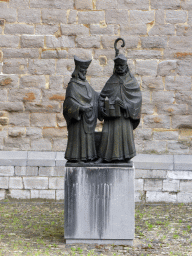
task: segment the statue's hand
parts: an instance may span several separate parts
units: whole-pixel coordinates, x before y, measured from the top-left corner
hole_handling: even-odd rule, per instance
[[[81,106],[80,109],[81,112],[89,112],[93,110],[93,107],[92,106],[88,107],[87,106],[85,107],[86,106]]]
[[[118,98],[117,98],[115,102],[116,102],[117,105],[123,109],[126,109],[124,105],[123,101]]]
[[[108,114],[104,111],[106,111],[105,108],[101,108],[101,112],[103,117],[108,117]]]

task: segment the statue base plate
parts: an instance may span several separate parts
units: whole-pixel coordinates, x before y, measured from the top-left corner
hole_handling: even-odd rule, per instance
[[[64,237],[67,244],[72,243],[82,243],[105,244],[121,244],[132,245],[134,237],[134,228],[135,222],[134,211],[135,207],[134,196],[134,167],[124,167],[120,166],[112,167],[105,166],[75,167],[66,167],[65,182],[64,222]]]

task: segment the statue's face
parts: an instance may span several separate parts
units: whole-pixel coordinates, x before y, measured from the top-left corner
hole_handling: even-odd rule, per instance
[[[115,70],[117,74],[122,75],[127,73],[127,64],[115,63]]]
[[[80,67],[79,70],[79,74],[78,74],[80,79],[82,80],[86,80],[86,76],[87,70],[86,68]]]

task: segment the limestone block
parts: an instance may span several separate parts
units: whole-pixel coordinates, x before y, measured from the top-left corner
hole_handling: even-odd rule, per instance
[[[7,90],[5,89],[0,89],[0,101],[3,102],[7,101]]]
[[[178,203],[191,203],[192,201],[192,193],[185,193],[181,192],[177,194],[177,199]]]
[[[186,181],[181,180],[180,183],[180,191],[183,192],[192,192],[192,181],[190,181],[184,180]]]
[[[140,113],[144,114],[148,114],[150,115],[154,114],[154,106],[155,108],[154,104],[150,103],[148,104],[142,104],[142,112]]]
[[[55,161],[56,153],[54,152],[34,152],[30,151],[32,152],[28,152],[28,160],[27,165],[30,166],[55,166]]]
[[[168,203],[168,202],[172,203],[176,203],[177,199],[176,194],[172,194],[168,192],[159,192],[151,191],[147,191],[146,196],[146,202],[164,202]]]
[[[171,76],[167,76],[165,79],[165,86],[166,90],[170,90],[185,91],[190,91],[192,87],[191,82],[191,77],[187,76],[177,76],[175,77]]]
[[[134,138],[137,140],[151,140],[152,136],[152,130],[150,129],[138,129],[138,127],[135,131]]]
[[[167,148],[169,153],[172,154],[189,154],[189,149],[188,145],[185,145],[188,143],[185,143],[178,141],[179,142],[175,141],[168,141],[167,144]]]
[[[87,35],[88,37],[89,33],[89,28],[81,24],[75,25],[77,24],[62,24],[61,27],[61,31],[62,35],[69,36],[83,35]]]
[[[94,59],[99,59],[101,57],[106,57],[107,59],[108,60],[106,61],[111,60],[114,58],[114,49],[95,49],[94,52]],[[102,39],[103,40],[103,36]],[[101,42],[103,43],[103,41]]]
[[[135,179],[135,190],[136,190],[139,191],[137,190],[143,191],[144,184],[144,180],[142,179]]]
[[[18,75],[0,75],[0,88],[18,88],[18,79],[19,81]]]
[[[3,173],[7,174],[6,173],[8,174],[4,176],[12,176],[14,175],[14,171],[13,166],[15,165],[26,166],[27,158],[27,152],[17,151],[0,151],[0,165],[2,165],[0,169],[1,170],[2,168],[2,171],[0,171],[0,175],[2,175]]]
[[[192,92],[190,91],[179,91],[175,93],[175,99],[176,103],[181,104],[191,104],[192,94]]]
[[[55,127],[56,125],[56,116],[55,114],[39,113],[32,113],[30,118],[31,124],[31,126],[40,127]]]
[[[97,76],[102,76],[102,72],[103,70],[102,66],[100,66],[99,60],[92,60],[92,61],[87,72],[87,76],[92,76],[90,77]]]
[[[57,152],[56,155],[56,166],[57,166],[59,167],[55,168],[56,173],[61,174],[61,173],[65,173],[65,169],[61,166],[65,166],[66,162],[65,155],[63,152]],[[57,176],[64,176],[62,175],[54,175]]]
[[[145,179],[144,182],[144,190],[149,191],[162,191],[162,189],[163,181],[158,179]]]
[[[73,24],[77,22],[77,11],[75,10],[70,10],[68,14],[68,24]]]
[[[144,152],[147,153],[154,153],[158,154],[156,153],[160,154],[165,153],[167,148],[166,147],[166,141],[144,141]]]
[[[36,0],[30,0],[30,7],[33,8],[39,8],[56,9],[62,9],[66,10],[67,9],[73,9],[73,6],[74,2],[72,1],[54,0],[56,1],[50,0],[40,0],[42,1]]]
[[[138,10],[133,10],[131,11],[130,12],[130,23],[135,24],[145,24],[153,22],[155,18],[154,13],[155,15],[154,11],[145,11],[145,12]]]
[[[37,113],[60,113],[61,111],[61,107],[59,103],[58,102],[54,102],[47,101],[40,103],[36,102],[32,103],[34,102],[29,102],[25,103],[25,110],[32,113],[34,112]]]
[[[43,90],[43,101],[47,102],[51,101],[56,102],[54,101],[61,102],[62,102],[62,104],[65,98],[65,90],[60,90],[62,91],[47,89],[49,90]]]
[[[158,64],[158,68],[157,73],[160,77],[161,76],[174,75],[175,73],[177,61],[175,60],[166,60],[161,62]]]
[[[142,98],[143,104],[147,104],[151,102],[151,95],[150,91],[143,91],[142,94]]]
[[[14,189],[9,190],[10,194],[8,195],[12,198],[17,199],[29,199],[31,198],[30,191],[28,190],[20,190],[16,189],[16,190]]]
[[[5,26],[4,33],[7,34],[14,34],[12,35],[19,34],[34,34],[34,26],[30,25],[22,24],[5,24]]]
[[[160,59],[162,58],[162,54],[161,51],[157,50],[129,50],[127,56],[130,59]]]
[[[118,8],[121,9],[129,9],[127,10],[132,9],[130,10],[134,9],[133,10],[135,9],[142,10],[148,10],[149,8],[149,2],[146,0],[132,0],[126,1],[122,0],[118,0]]]
[[[39,49],[24,48],[18,49],[8,48],[4,48],[3,50],[3,54],[4,58],[8,59],[13,58],[25,58],[23,59],[29,58],[36,59],[34,58],[39,58]]]
[[[167,44],[167,39],[166,37],[158,36],[150,36],[146,37],[142,37],[141,40],[141,44],[143,48],[165,48]]]
[[[43,48],[44,46],[44,36],[36,35],[22,35],[21,38],[21,47],[24,48]]]
[[[64,48],[68,47],[71,48],[75,47],[74,37],[62,36],[57,38],[54,36],[46,36],[46,44],[47,48]]]
[[[8,177],[0,177],[0,189],[8,189]]]
[[[128,12],[127,10],[123,10],[113,9],[111,10],[106,10],[105,15],[106,23],[109,24],[122,24],[127,25],[128,21],[129,22],[128,16]]]
[[[156,76],[157,74],[157,61],[155,60],[136,60],[136,74],[144,76]]]
[[[51,75],[55,73],[55,60],[48,60],[42,59],[44,60],[37,59],[35,60],[29,60],[29,73],[33,75]]]
[[[76,9],[81,9],[92,10],[93,9],[93,5],[92,0],[75,0],[75,5]]]
[[[165,170],[148,170],[136,169],[135,176],[136,179],[166,179],[167,177],[167,171]],[[151,157],[153,156],[152,154]]]
[[[42,129],[41,128],[31,127],[27,127],[26,130],[26,137],[30,137],[28,138],[35,139],[43,137],[42,136]]]
[[[18,176],[37,176],[38,174],[38,167],[24,166],[15,166],[15,175]]]
[[[25,126],[29,127],[30,125],[29,118],[29,114],[27,113],[10,113],[9,116],[9,123],[12,125],[19,126],[24,127],[22,126],[27,127]]]
[[[20,177],[10,177],[9,180],[9,189],[23,189],[23,187],[22,178]]]
[[[158,114],[169,115],[171,116],[176,115],[186,115],[188,113],[187,110],[187,105],[185,104],[166,104],[162,106],[162,104],[160,103],[158,104],[156,104],[157,112]]]
[[[54,35],[58,30],[59,29],[59,25],[57,24],[58,25],[54,25],[48,24],[50,25],[36,25],[35,28],[35,34],[40,35]]]
[[[61,151],[65,152],[67,144],[67,139],[53,139],[53,150],[56,151]]]
[[[155,131],[153,133],[153,139],[156,140],[178,140],[179,136],[179,135],[178,131],[163,131],[159,132]]]
[[[21,137],[25,136],[25,128],[19,127],[9,127],[8,130],[8,135],[11,137]]]
[[[177,171],[173,170],[175,171],[168,171],[168,176],[166,176],[170,179],[179,180],[191,180],[192,178],[192,173],[190,169],[190,171],[186,171],[182,170],[180,172],[177,168]]]
[[[155,91],[164,90],[163,81],[162,82],[162,77],[158,76],[159,77],[152,76],[154,77],[150,76],[143,76],[142,78],[142,82],[141,86],[143,90],[153,90]]]
[[[133,35],[147,35],[147,26],[144,24],[130,24],[132,23],[129,24],[126,26],[120,24],[120,28],[121,34],[122,36]]]
[[[175,35],[175,26],[171,24],[166,24],[162,25],[156,25],[151,28],[148,33],[150,37],[151,36],[167,36],[165,35],[169,36],[168,35],[172,36]]]
[[[152,93],[152,102],[155,103],[161,103],[163,102],[165,104],[171,104],[173,103],[175,99],[174,97],[174,95],[175,97],[174,92],[166,91],[155,91],[153,92]]]
[[[56,190],[56,200],[64,200],[64,190]]]
[[[188,170],[190,171],[192,167],[192,160],[191,155],[174,155],[175,170],[179,171],[184,170],[182,171]],[[190,180],[191,175],[189,178]]]
[[[5,138],[4,150],[29,150],[30,148],[30,140],[27,138],[19,137],[21,138],[15,138],[7,137],[9,138]]]
[[[52,59],[50,58],[54,59],[67,58],[68,53],[67,52],[66,50],[55,50],[47,49],[49,50],[45,49],[47,50],[43,50],[41,54],[41,58],[44,59]]]
[[[179,36],[192,36],[192,27],[189,25],[182,25],[178,24],[180,25],[176,25],[176,35]]]
[[[179,180],[163,180],[163,191],[176,192],[180,191],[179,190],[179,186],[180,182]]]
[[[16,9],[8,8],[0,8],[0,16],[1,18],[6,20],[8,22],[16,22],[17,18],[17,11]],[[0,40],[1,42],[1,38]]]
[[[108,79],[107,77],[92,77],[90,81],[90,85],[92,86],[94,90],[99,91],[101,91],[103,88]]]
[[[27,64],[27,59],[17,58],[19,59],[4,59],[3,68],[3,73],[6,74],[26,74],[27,72],[27,68],[28,62]],[[0,40],[1,42],[1,38]]]
[[[178,0],[172,0],[168,1],[164,0],[159,1],[157,0],[153,0],[151,4],[151,8],[154,9],[172,9],[170,10],[179,9],[180,7],[180,1]]]
[[[52,176],[56,176],[54,174],[55,166],[54,168],[52,167],[39,167],[39,176],[49,176],[47,177]]]
[[[177,65],[177,74],[181,76],[191,76],[192,74],[192,68],[191,70],[192,61],[190,60],[178,60]]]
[[[22,5],[22,8],[29,8],[29,2],[31,1],[27,0],[12,0],[7,2],[9,2],[9,7],[14,8],[20,8]],[[4,0],[6,1],[8,0]]]
[[[101,0],[97,0],[96,3],[96,8],[97,10],[101,10],[116,9],[117,7],[117,0],[112,0],[114,1],[108,0],[104,0],[106,1]]]
[[[56,76],[50,76],[49,79],[49,88],[53,90],[62,90],[64,87],[64,77],[59,75],[54,75]]]
[[[0,190],[0,200],[4,200],[5,198],[5,190]]]
[[[34,10],[28,9],[18,9],[18,22],[32,24],[41,23],[41,11],[37,9],[32,9]]]
[[[86,59],[92,59],[92,51],[91,49],[75,48],[70,48],[68,51],[68,58],[70,59],[74,59],[74,55],[78,56],[79,58]]]
[[[113,25],[109,25],[105,27],[101,27],[100,25],[96,24],[91,24],[90,27],[90,31],[91,35],[114,35],[114,27]]]
[[[49,179],[49,189],[64,189],[64,177],[52,177],[50,178]]]
[[[97,35],[95,36],[86,37],[82,36],[77,36],[76,39],[77,47],[88,48],[100,48],[100,36]]]
[[[26,88],[22,89],[10,89],[8,95],[8,100],[11,102],[19,102],[19,101],[23,102],[27,102],[40,101],[41,99],[41,91],[39,89],[33,88]]]
[[[182,10],[176,11],[168,10],[170,11],[166,11],[166,17],[165,19],[166,23],[170,23],[174,24],[179,23],[185,23],[187,20],[187,11]]]
[[[31,190],[31,198],[34,199],[38,198],[45,199],[51,199],[55,200],[55,190]]]
[[[41,138],[43,139],[33,140],[31,142],[31,150],[39,151],[43,150],[41,151],[46,150],[51,150],[52,148],[52,144],[50,140],[49,139],[45,139]]]
[[[145,116],[143,120],[144,124],[143,122],[143,127],[146,128],[160,128],[169,129],[170,127],[170,117],[165,115],[147,115],[149,116]]]
[[[42,12],[42,22],[48,24],[66,23],[67,23],[67,11],[64,9],[59,10],[57,9],[43,9]]]
[[[164,10],[160,9],[158,10],[156,10],[155,13],[155,24],[158,24],[163,25],[165,22],[164,17],[165,19],[165,14]]]
[[[85,11],[81,11],[83,12],[78,12],[78,23],[81,24],[95,24],[100,23],[100,22],[105,20],[105,12],[103,11],[91,11],[89,12]]]
[[[45,76],[41,75],[36,75],[30,76],[32,75],[25,75],[27,76],[23,76],[20,78],[19,87],[20,88],[31,87],[33,88],[44,89],[46,85],[46,83]]]
[[[48,189],[48,178],[46,177],[23,177],[24,187],[26,189]]]
[[[56,128],[47,128],[43,129],[43,137],[48,138],[59,137],[63,138],[66,137],[67,130],[66,127],[64,128],[58,128],[60,129]]]

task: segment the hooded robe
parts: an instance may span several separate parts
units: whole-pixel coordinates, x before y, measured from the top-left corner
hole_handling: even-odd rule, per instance
[[[65,158],[70,161],[83,161],[92,160],[97,157],[95,145],[94,134],[95,127],[96,127],[98,107],[98,95],[92,88],[87,81],[83,81],[78,79],[72,78],[69,83],[66,92],[66,97],[63,106],[63,114],[65,118],[67,123],[68,135],[68,139],[67,148],[65,154]],[[84,111],[81,111],[79,107],[89,107],[92,109],[88,112]]]
[[[130,159],[136,155],[134,140],[133,135],[133,130],[139,125],[140,119],[142,98],[139,86],[135,78],[128,71],[124,76],[120,76],[115,73],[110,78],[105,85],[100,95],[99,100],[99,118],[101,121],[104,117],[104,124],[103,126],[101,142],[98,155],[99,157],[108,162],[115,161],[115,160],[122,161]],[[109,110],[108,117],[103,116],[101,110],[106,109],[106,99],[109,104]],[[117,99],[122,102],[123,107],[118,107],[116,101]]]

